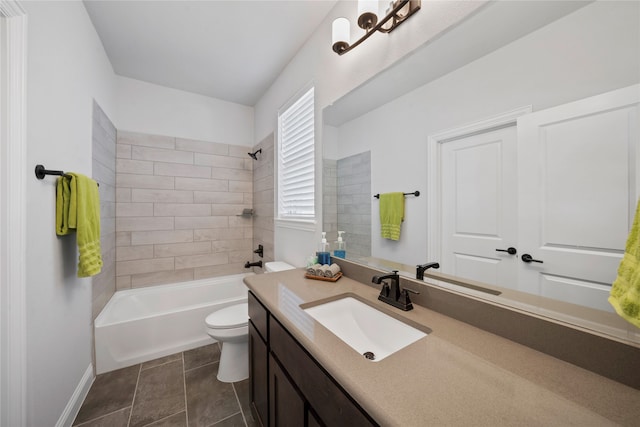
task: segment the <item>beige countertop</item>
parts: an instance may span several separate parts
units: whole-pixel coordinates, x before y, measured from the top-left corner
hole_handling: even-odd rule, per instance
[[[378,423],[385,426],[464,425],[539,425],[543,426],[560,425],[601,426],[608,425],[640,426],[640,391],[495,335],[414,304],[414,311],[404,312],[377,300],[378,290],[344,276],[335,283],[305,279],[303,268],[284,272],[247,276],[244,281],[272,314]],[[354,293],[386,313],[432,328],[432,333],[377,363],[367,360],[304,312],[299,306],[345,293]]]

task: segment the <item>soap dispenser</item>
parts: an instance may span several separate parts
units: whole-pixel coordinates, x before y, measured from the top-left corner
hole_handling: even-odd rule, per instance
[[[344,241],[342,235],[346,232],[342,231],[338,231],[338,239],[336,242],[336,246],[333,253],[334,257],[343,258],[343,260],[346,256],[346,242]]]
[[[327,242],[326,236],[326,232],[322,231],[322,238],[319,247],[317,255],[318,263],[322,265],[326,265],[330,264],[330,257],[329,246]]]

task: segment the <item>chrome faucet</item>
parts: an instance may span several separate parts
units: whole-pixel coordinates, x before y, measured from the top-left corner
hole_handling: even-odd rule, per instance
[[[431,268],[438,269],[439,267],[439,263],[435,262],[430,262],[432,263],[427,263],[422,265],[418,265],[416,269],[416,279],[419,280],[423,280],[424,278],[424,273],[427,269]]]
[[[400,289],[400,278],[396,269],[390,274],[379,276],[373,276],[372,283],[383,285],[380,293],[378,299],[395,307],[405,311],[413,310],[413,306],[410,300],[409,292],[415,293],[419,293],[409,289]],[[390,279],[390,283],[384,281]]]

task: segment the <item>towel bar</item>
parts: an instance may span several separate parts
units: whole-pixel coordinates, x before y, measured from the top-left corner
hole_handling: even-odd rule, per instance
[[[67,174],[63,171],[59,170],[47,170],[44,166],[39,164],[40,165],[36,165],[35,170],[35,174],[36,178],[40,180],[44,179],[46,175],[51,175],[64,176],[68,177],[71,176]],[[98,185],[99,187],[99,183],[95,183]]]
[[[416,197],[420,196],[420,191],[414,191],[416,192],[403,193],[405,196],[410,195],[412,195]],[[380,194],[376,194],[372,197],[374,197],[378,199],[380,198]]]

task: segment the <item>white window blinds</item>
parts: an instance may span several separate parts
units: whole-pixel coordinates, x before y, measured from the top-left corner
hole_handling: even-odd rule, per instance
[[[315,214],[314,205],[314,149],[314,89],[312,88],[279,114],[278,122],[279,134],[279,180],[278,184],[279,202],[279,217],[285,219],[314,219]]]

